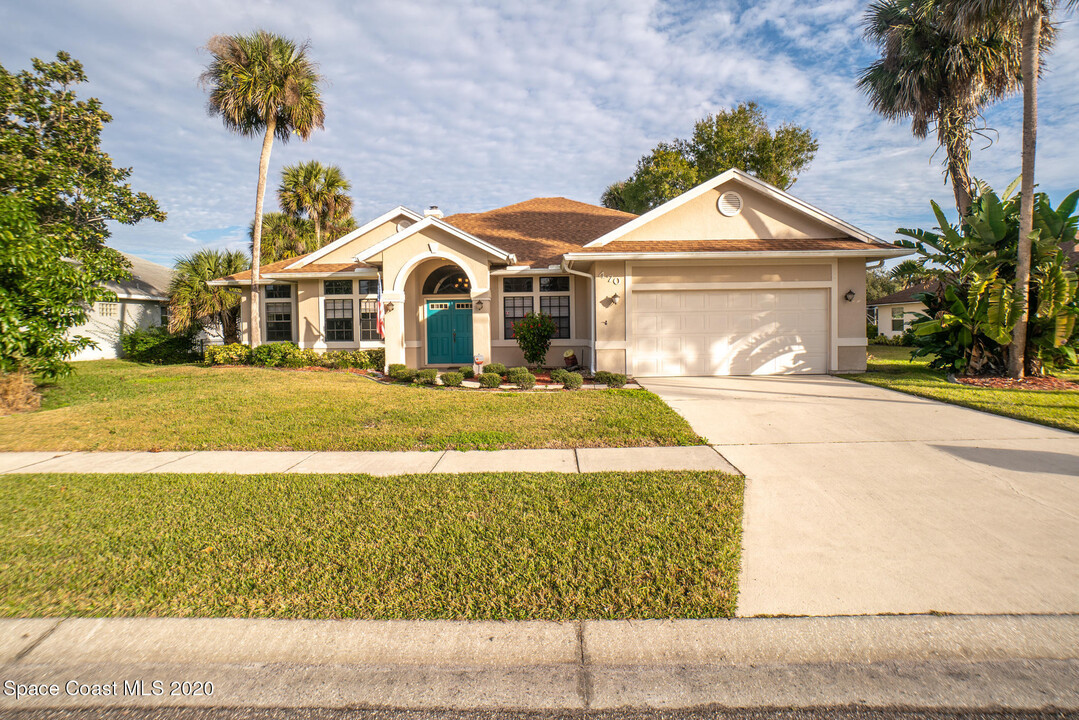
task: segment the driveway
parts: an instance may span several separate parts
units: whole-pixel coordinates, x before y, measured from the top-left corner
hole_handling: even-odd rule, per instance
[[[683,415],[697,432],[746,475],[743,565],[738,613],[747,616],[767,614],[818,615],[944,612],[955,613],[1079,613],[1079,435],[827,376],[796,377],[656,378],[639,381]]]

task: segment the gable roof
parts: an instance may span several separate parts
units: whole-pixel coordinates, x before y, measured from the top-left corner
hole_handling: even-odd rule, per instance
[[[926,292],[935,292],[939,285],[938,281],[918,284],[872,301],[867,302],[867,306],[872,306],[892,304],[898,304],[918,302],[916,295]]]
[[[398,217],[402,216],[415,223],[424,219],[419,214],[403,206],[397,207],[370,221],[356,229],[313,252],[290,259],[291,263],[286,268],[291,269],[301,268],[314,262],[355,239],[367,233],[381,225]]]
[[[288,258],[261,266],[260,277],[266,279],[286,278],[291,275],[301,276],[311,276],[353,273],[367,269],[371,269],[374,275],[373,268],[365,263],[356,262],[346,263],[310,263],[300,266],[296,265],[316,253],[312,252],[304,255]],[[252,274],[250,269],[231,275],[209,281],[210,285],[225,285],[250,284]]]
[[[517,264],[541,268],[559,264],[563,254],[581,250],[585,244],[633,220],[635,215],[561,197],[548,197],[533,199],[481,213],[460,213],[445,218],[445,222],[509,251],[517,256]]]
[[[646,225],[653,220],[701,196],[726,182],[734,180],[778,201],[834,229],[839,236],[851,237],[863,243],[892,247],[871,234],[845,222],[797,198],[792,195],[737,168],[731,168],[690,190],[674,198],[629,222],[586,244],[589,249],[606,245],[621,238],[630,232]]]
[[[492,255],[509,264],[515,263],[516,259],[512,252],[509,252],[467,232],[435,216],[428,216],[393,235],[358,253],[356,257],[356,262],[362,262],[413,235],[430,227],[436,227]]]
[[[167,267],[127,253],[121,253],[131,264],[131,279],[110,281],[103,284],[121,299],[142,299],[167,301],[169,297],[169,286],[175,271]]]

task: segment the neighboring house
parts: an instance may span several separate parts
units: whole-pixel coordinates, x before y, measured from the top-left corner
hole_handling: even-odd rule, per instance
[[[167,325],[168,289],[173,273],[170,268],[124,253],[125,258],[131,263],[131,279],[109,282],[104,285],[115,294],[117,299],[113,301],[102,301],[95,303],[89,310],[87,322],[71,330],[69,334],[89,337],[97,346],[84,349],[71,359],[76,361],[117,358],[122,354],[120,337],[123,329],[145,328],[158,325]]]
[[[592,368],[646,376],[855,372],[865,370],[865,263],[910,254],[741,171],[731,169],[640,217],[563,198],[539,198],[490,211],[443,217],[436,207],[422,215],[400,206],[313,253],[267,265],[261,269],[262,337],[267,341],[291,341],[316,350],[385,347],[386,362],[439,368],[470,364],[474,355],[509,365],[524,364],[510,327],[532,310],[551,314],[559,328],[546,364],[559,366],[567,349]],[[250,341],[250,293],[242,293],[241,338]],[[216,285],[251,286],[250,271],[212,281]],[[377,295],[380,278],[385,311],[385,340],[377,332]]]
[[[916,314],[923,314],[927,312],[927,307],[914,296],[924,292],[931,291],[927,285],[919,284],[867,303],[867,321],[877,325],[879,332],[886,337],[891,338],[901,335],[916,319]]]

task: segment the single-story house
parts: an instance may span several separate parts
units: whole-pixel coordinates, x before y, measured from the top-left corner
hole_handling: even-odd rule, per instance
[[[167,324],[168,320],[169,286],[174,272],[169,268],[129,254],[122,253],[131,265],[131,279],[108,282],[104,285],[116,295],[116,300],[95,302],[89,309],[86,323],[70,330],[68,335],[89,337],[97,345],[83,350],[70,359],[75,361],[119,358],[122,354],[121,343],[121,331]]]
[[[867,321],[877,326],[880,334],[890,338],[902,335],[905,330],[915,321],[917,314],[923,314],[927,312],[927,308],[916,296],[931,289],[925,284],[918,284],[913,286],[867,303]]]
[[[533,310],[551,315],[559,327],[546,364],[561,365],[564,351],[571,349],[590,368],[647,376],[857,372],[865,369],[865,263],[910,254],[735,168],[640,216],[561,198],[539,198],[485,212],[447,216],[433,208],[423,214],[397,207],[315,252],[261,267],[259,295],[262,338],[319,350],[385,347],[386,362],[441,369],[470,363],[477,354],[489,363],[524,364],[511,325]],[[250,271],[210,281],[216,285],[251,287]],[[250,293],[244,292],[240,337],[250,340]],[[378,291],[381,282],[385,337],[378,332]]]

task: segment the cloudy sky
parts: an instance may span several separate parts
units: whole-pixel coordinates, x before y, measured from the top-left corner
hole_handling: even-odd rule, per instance
[[[646,0],[357,0],[302,3],[261,0],[93,0],[37,0],[0,5],[0,62],[11,71],[28,67],[31,57],[51,58],[62,48],[84,63],[90,81],[79,94],[97,96],[115,118],[104,134],[104,146],[118,165],[134,167],[133,187],[151,193],[169,214],[167,222],[116,227],[113,246],[164,264],[201,247],[241,246],[253,212],[260,142],[232,135],[205,112],[205,94],[196,81],[209,56],[199,48],[215,33],[241,33],[261,27],[309,42],[325,79],[326,129],[307,142],[274,143],[267,206],[275,207],[272,187],[283,165],[310,158],[339,165],[353,184],[357,220],[364,221],[400,203],[418,210],[435,203],[449,213],[486,210],[533,197],[558,195],[595,203],[607,184],[630,175],[637,159],[659,141],[689,134],[695,119],[742,101],[755,100],[765,108],[773,125],[787,120],[813,129],[821,145],[818,155],[791,192],[885,239],[899,226],[932,226],[929,199],[953,203],[932,141],[915,142],[907,126],[885,123],[872,113],[854,85],[859,70],[874,59],[858,28],[865,3],[857,0],[784,0],[677,2]],[[1073,86],[1079,63],[1079,22],[1066,15],[1041,88],[1038,181],[1056,200],[1079,185],[1079,98]],[[1018,97],[995,105],[985,116],[995,142],[974,146],[973,174],[1003,189],[1019,172],[1021,103]]]

